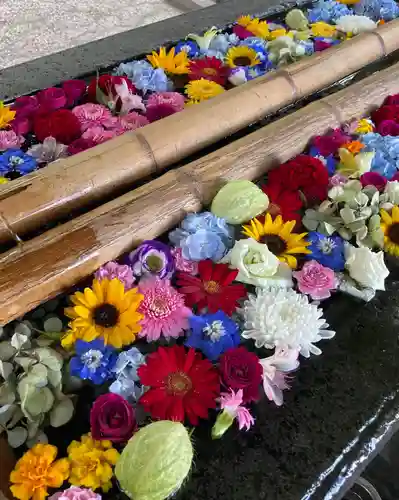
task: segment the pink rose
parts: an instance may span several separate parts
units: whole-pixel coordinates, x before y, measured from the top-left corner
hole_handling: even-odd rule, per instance
[[[330,291],[336,289],[338,285],[338,281],[332,269],[325,267],[314,260],[306,262],[301,270],[293,272],[293,275],[296,279],[298,283],[298,288],[301,293],[310,295],[311,298],[315,300],[322,300],[330,297]]]
[[[360,181],[363,187],[371,185],[371,186],[375,186],[380,192],[384,191],[384,189],[387,183],[387,179],[383,176],[377,172],[367,172],[363,174],[362,174],[360,178]]]
[[[24,138],[17,135],[14,131],[15,130],[0,130],[0,151],[4,151],[11,148],[18,148],[21,146],[25,139]]]
[[[95,274],[95,278],[100,281],[105,278],[109,280],[116,278],[120,280],[124,284],[125,290],[132,289],[135,282],[135,278],[132,270],[130,266],[126,265],[121,265],[114,261],[110,261],[98,269]]]
[[[96,145],[107,141],[117,136],[118,134],[118,130],[106,130],[100,125],[96,126],[92,126],[85,131],[82,135],[82,138],[93,141]]]
[[[71,111],[78,119],[81,126],[81,129],[83,132],[92,127],[99,126],[106,126],[107,121],[108,121],[113,117],[110,111],[102,105],[90,103],[87,103],[76,107]]]
[[[98,494],[89,489],[73,486],[61,492],[58,492],[52,495],[48,500],[101,500],[102,496]]]
[[[377,127],[377,131],[380,135],[385,136],[398,136],[399,134],[399,124],[392,120],[384,120],[379,123]]]
[[[136,421],[133,407],[120,395],[112,393],[107,393],[97,398],[92,407],[90,414],[90,421],[92,437],[96,440],[109,440],[115,443],[120,443],[128,441],[133,434],[136,428]]]
[[[83,80],[68,80],[63,82],[62,87],[66,95],[67,101],[67,106],[72,106],[78,102],[82,98],[86,91],[87,85]]]
[[[39,92],[36,96],[40,105],[40,112],[50,112],[55,110],[60,109],[65,107],[67,103],[67,99],[64,90],[61,88],[51,87],[53,88],[48,88]]]

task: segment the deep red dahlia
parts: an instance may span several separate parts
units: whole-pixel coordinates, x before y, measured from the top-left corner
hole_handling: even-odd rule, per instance
[[[221,60],[215,57],[205,57],[202,59],[195,59],[189,62],[189,71],[188,78],[191,80],[200,80],[201,78],[213,81],[223,86],[226,83],[229,72],[229,68],[226,67]]]
[[[273,217],[281,215],[284,222],[294,220],[299,224],[301,223],[301,214],[298,212],[302,209],[303,205],[301,198],[298,191],[287,191],[279,184],[268,184],[262,186],[262,190],[267,194],[270,201],[267,212]]]
[[[387,97],[384,102],[384,105],[399,105],[399,94],[395,94]]]
[[[317,158],[307,155],[302,154],[270,171],[268,175],[268,180],[270,184],[280,186],[282,190],[289,191],[295,191],[300,190],[306,198],[308,204],[321,203],[327,196],[328,185],[329,179],[328,172],[324,164]]]
[[[81,130],[79,121],[75,115],[69,109],[58,109],[48,113],[40,113],[34,117],[34,131],[37,138],[42,143],[47,137],[52,136],[59,142],[67,145],[69,144],[81,136]]]
[[[219,374],[215,367],[207,359],[203,359],[201,354],[191,348],[187,351],[183,346],[175,345],[171,347],[161,347],[155,352],[147,356],[145,365],[139,367],[138,374],[142,384],[150,388],[139,400],[146,411],[150,413],[153,418],[183,422],[187,418],[192,425],[198,425],[199,418],[208,419],[208,409],[216,407],[216,399],[220,394]]]
[[[232,269],[226,264],[216,264],[209,260],[205,260],[198,263],[198,277],[185,273],[177,273],[177,285],[181,287],[179,291],[185,295],[185,301],[187,306],[192,307],[196,305],[199,311],[206,307],[210,313],[215,313],[220,310],[229,315],[233,314],[238,305],[238,300],[247,296],[247,291],[244,285],[240,284],[232,284],[238,273],[238,270]]]
[[[399,124],[399,105],[392,104],[390,105],[384,105],[379,108],[371,113],[371,118],[374,124],[378,127],[380,123],[387,120],[391,120]]]
[[[104,95],[113,98],[117,96],[115,85],[120,85],[124,80],[127,84],[128,88],[132,93],[136,92],[136,89],[132,82],[126,77],[122,76],[104,75],[94,78],[90,83],[87,90],[87,98],[89,102],[104,104],[104,102],[99,102],[97,94],[97,86]]]

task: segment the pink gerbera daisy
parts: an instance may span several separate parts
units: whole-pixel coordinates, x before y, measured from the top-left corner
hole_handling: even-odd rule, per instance
[[[144,294],[144,299],[140,305],[139,310],[144,316],[140,323],[142,327],[139,337],[146,337],[147,341],[155,341],[159,339],[161,334],[166,338],[177,338],[182,334],[184,329],[189,329],[189,324],[188,319],[192,314],[191,308],[185,307],[184,296],[172,287],[169,280],[165,279],[162,280],[156,277],[150,277],[140,281],[139,288],[140,293]]]

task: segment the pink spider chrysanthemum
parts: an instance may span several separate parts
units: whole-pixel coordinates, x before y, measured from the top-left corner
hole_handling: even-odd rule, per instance
[[[254,423],[254,419],[250,412],[246,407],[242,406],[243,400],[243,390],[241,389],[236,392],[230,388],[230,393],[222,393],[220,400],[221,408],[230,414],[232,418],[237,419],[239,428],[241,431],[244,427],[248,431]]]
[[[189,329],[189,324],[188,319],[192,314],[191,308],[185,307],[184,296],[172,287],[169,280],[165,279],[162,280],[156,277],[150,277],[140,281],[139,288],[140,293],[144,294],[144,299],[140,305],[139,312],[145,316],[140,322],[142,329],[138,336],[144,337],[149,341],[155,341],[159,339],[161,334],[166,338],[177,338],[182,334],[184,329]]]

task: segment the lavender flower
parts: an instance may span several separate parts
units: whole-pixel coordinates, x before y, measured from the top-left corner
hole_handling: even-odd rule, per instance
[[[125,290],[128,290],[134,287],[135,280],[132,269],[127,265],[121,265],[114,261],[110,261],[98,269],[95,274],[95,278],[100,281],[103,279],[111,280],[117,278],[124,284]]]
[[[62,158],[68,157],[68,146],[57,142],[55,138],[50,136],[44,139],[43,144],[38,144],[31,147],[27,152],[30,155],[36,159],[38,163],[50,163]]]
[[[136,88],[145,93],[149,91],[156,92],[164,92],[173,90],[173,84],[167,77],[163,69],[159,68],[154,69],[150,63],[141,59],[140,61],[134,61],[126,63],[121,63],[117,68],[115,72],[116,75],[125,75],[132,80]]]
[[[134,275],[138,276],[147,275],[154,275],[160,278],[170,278],[175,270],[174,259],[171,252],[171,248],[167,245],[161,242],[154,240],[146,240],[138,248],[129,254],[129,259]]]

